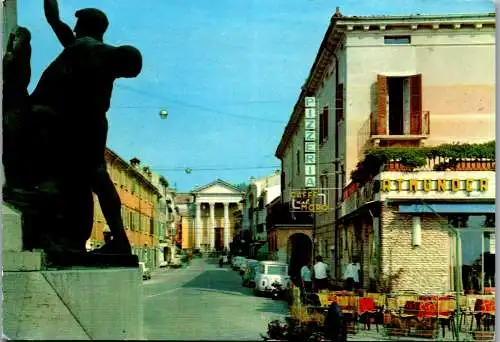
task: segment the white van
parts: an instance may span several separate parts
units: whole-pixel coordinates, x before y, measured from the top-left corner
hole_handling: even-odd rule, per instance
[[[257,272],[255,276],[255,282],[254,293],[257,295],[261,293],[267,292],[271,292],[272,290],[271,286],[275,281],[281,284],[283,287],[285,289],[291,286],[291,280],[288,274],[288,265],[284,263],[272,261],[261,261],[257,268]]]

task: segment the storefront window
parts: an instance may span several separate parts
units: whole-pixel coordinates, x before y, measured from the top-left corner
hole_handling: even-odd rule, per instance
[[[460,245],[461,249],[462,281],[464,290],[479,293],[483,291],[487,292],[489,288],[495,286],[494,278],[495,276],[495,237],[494,233],[495,223],[495,214],[467,215],[450,215],[448,218],[449,225],[459,229],[461,238]]]

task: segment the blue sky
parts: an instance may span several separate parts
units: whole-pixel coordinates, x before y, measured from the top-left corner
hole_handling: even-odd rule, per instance
[[[308,74],[335,7],[340,6],[343,15],[400,14],[425,14],[494,12],[493,2],[485,0],[381,0],[373,1],[347,0],[343,1],[321,0],[112,0],[59,0],[61,18],[73,28],[75,21],[74,12],[83,7],[98,7],[107,14],[110,22],[104,41],[113,45],[128,44],[138,47],[143,54],[144,64],[142,72],[136,79],[123,79],[116,82],[108,116],[110,127],[107,145],[126,160],[137,157],[146,165],[163,175],[181,191],[188,191],[198,185],[206,184],[218,178],[234,183],[247,182],[250,176],[260,177],[275,171],[280,164],[274,153],[302,86]],[[18,24],[27,27],[32,33],[32,78],[30,90],[34,88],[42,72],[62,49],[44,18],[42,0],[19,0],[18,5]],[[166,120],[161,120],[158,114],[163,107],[170,113]],[[185,167],[193,170],[189,175],[184,172]]]

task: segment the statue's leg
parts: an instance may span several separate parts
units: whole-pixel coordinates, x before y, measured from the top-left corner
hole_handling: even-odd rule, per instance
[[[98,197],[101,208],[104,216],[113,236],[111,253],[112,252],[123,254],[131,254],[131,247],[126,234],[121,215],[121,201],[116,189],[104,165],[100,167],[97,172],[93,182],[93,190]]]
[[[113,236],[112,246],[105,246],[110,252],[124,254],[131,254],[131,247],[126,234],[121,214],[121,201],[118,193],[114,185],[106,168],[104,157],[108,127],[107,120],[104,118],[99,127],[97,137],[93,146],[93,152],[96,168],[92,182],[92,187],[99,200],[100,205],[104,216]]]

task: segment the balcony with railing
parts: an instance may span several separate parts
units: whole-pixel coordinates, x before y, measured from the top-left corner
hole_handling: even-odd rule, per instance
[[[363,160],[359,162],[355,170],[352,171],[351,176],[353,183],[362,184],[370,180],[382,171],[412,172],[423,171],[496,171],[495,141],[472,144],[466,143],[444,144],[435,146],[423,147],[378,147],[367,150]]]
[[[418,112],[410,113],[408,123],[403,122],[398,126],[402,126],[395,129],[391,127],[390,121],[385,114],[375,113],[374,112],[370,113],[370,138],[375,146],[387,147],[394,146],[418,146],[422,140],[427,138],[430,134],[430,111],[420,111]]]

